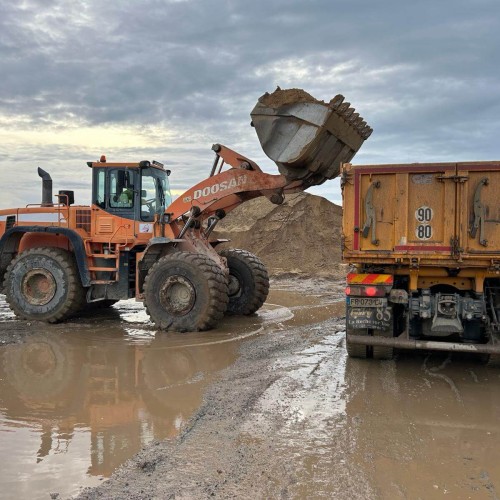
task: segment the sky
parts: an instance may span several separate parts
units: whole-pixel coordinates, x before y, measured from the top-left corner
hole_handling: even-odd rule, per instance
[[[489,160],[500,160],[500,2],[496,0],[353,0],[346,2],[331,0],[115,0],[22,0],[0,3],[0,168],[2,179],[0,209],[39,202],[42,190],[36,167],[49,171],[56,189],[75,189],[77,204],[90,204],[91,171],[85,164],[106,154],[108,161],[158,160],[172,170],[170,181],[175,196],[208,176],[213,162],[212,143],[221,143],[256,161],[267,173],[277,173],[277,167],[263,152],[248,116],[260,96],[277,88],[301,88],[325,102],[341,92],[374,130],[352,163],[381,163]],[[342,203],[338,179],[309,190],[338,204]]]

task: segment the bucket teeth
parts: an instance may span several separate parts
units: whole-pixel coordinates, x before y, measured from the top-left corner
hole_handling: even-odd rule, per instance
[[[362,137],[366,140],[371,134],[373,131],[370,126],[365,126],[361,132]]]
[[[361,133],[363,130],[367,125],[367,124],[363,119],[357,126],[358,129]]]
[[[349,119],[350,124],[354,125],[358,119],[359,117],[359,113],[353,113]]]
[[[340,94],[339,94],[332,98],[329,104],[332,109],[336,109],[337,108],[341,105],[344,100],[344,96]]]
[[[363,122],[363,118],[360,116],[359,116],[354,120],[353,125],[355,128],[359,129],[360,126]]]
[[[349,108],[344,114],[344,118],[347,119],[349,119],[353,114],[355,110],[354,108]]]
[[[344,103],[343,103],[339,106],[337,111],[338,111],[339,114],[344,115],[345,112],[349,109],[350,105],[350,103],[346,102]]]

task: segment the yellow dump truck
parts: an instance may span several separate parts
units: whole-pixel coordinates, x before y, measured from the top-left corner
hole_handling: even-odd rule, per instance
[[[500,346],[500,201],[497,188],[500,184],[500,162],[466,162],[386,165],[343,165],[341,175],[343,198],[343,259],[352,266],[347,277],[346,302],[347,352],[352,357],[387,359],[392,357],[394,348],[482,353],[483,358],[498,362]]]

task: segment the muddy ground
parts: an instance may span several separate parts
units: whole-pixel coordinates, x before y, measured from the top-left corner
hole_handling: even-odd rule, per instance
[[[338,316],[302,327],[279,329],[247,342],[241,347],[238,358],[207,391],[202,405],[178,438],[157,443],[143,450],[97,489],[85,491],[80,498],[386,498],[499,498],[500,492],[500,392],[500,373],[483,367],[473,360],[433,354],[400,354],[396,360],[382,362],[345,359],[343,311],[339,306]]]
[[[80,493],[80,498],[136,498],[458,498],[491,499],[500,498],[500,371],[482,366],[475,359],[437,354],[398,354],[394,361],[349,360],[346,355],[341,280],[274,280],[270,298],[259,318],[224,321],[220,329],[209,333],[208,342],[198,347],[198,336],[164,336],[152,332],[139,306],[124,306],[95,318],[80,318],[69,324],[46,327],[13,321],[5,311],[0,322],[1,338],[14,344],[3,346],[0,416],[5,414],[0,433],[4,463],[2,478],[4,497],[45,498],[67,498],[73,469],[91,449],[91,464],[86,474],[95,478],[80,485],[102,483]],[[41,346],[41,337],[60,358],[65,343],[84,342],[84,355],[77,343],[69,350],[63,366],[78,365],[77,373],[50,371],[55,381],[67,380],[65,391],[53,392],[39,379],[35,388],[20,373],[8,386],[6,368],[16,371],[20,360],[36,356],[38,373],[45,369],[39,361],[52,359]],[[98,401],[102,393],[78,388],[91,365],[88,357],[106,353],[114,371],[129,375],[120,377],[121,391],[112,401]],[[36,457],[24,456],[22,463],[12,463],[23,441],[8,443],[25,423],[36,417],[43,427],[54,429],[43,435]],[[8,490],[19,485],[9,483],[8,471],[26,469],[31,460],[34,473],[24,476],[26,489],[34,480],[37,468],[46,463],[48,475],[54,474],[56,458],[61,471],[48,490],[45,475],[36,490]],[[91,445],[82,444],[80,456],[75,453],[77,437],[90,427]],[[182,380],[166,383],[171,365],[184,373]],[[138,367],[155,382],[144,385],[137,379]],[[6,390],[16,386],[16,398],[8,401]],[[145,362],[153,355],[156,360],[148,372]],[[125,419],[128,413],[140,416],[138,421]],[[47,390],[50,398],[42,401],[38,395]],[[162,431],[148,434],[143,430],[156,427]],[[192,369],[185,364],[192,358],[197,360]],[[139,427],[138,439],[129,444]]]

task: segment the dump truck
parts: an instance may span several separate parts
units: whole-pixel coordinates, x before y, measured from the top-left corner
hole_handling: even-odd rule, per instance
[[[500,162],[463,162],[459,163],[442,163],[367,165],[343,164],[341,174],[343,201],[342,249],[344,261],[352,267],[347,276],[346,299],[347,350],[350,357],[387,359],[392,357],[395,348],[477,353],[481,358],[497,364],[500,351],[500,205],[496,187],[500,181]]]
[[[267,271],[258,257],[242,249],[217,250],[221,241],[212,236],[213,229],[226,214],[243,202],[263,195],[273,203],[281,204],[288,193],[298,192],[338,176],[341,164],[350,161],[371,132],[370,128],[340,94],[325,104],[299,89],[278,90],[262,96],[251,113],[252,122],[265,153],[278,165],[279,175],[266,174],[255,162],[220,144],[214,144],[215,158],[208,177],[172,201],[169,186],[169,170],[157,161],[110,162],[103,156],[97,161],[88,162],[92,175],[92,197],[90,205],[75,205],[74,191],[61,189],[53,201],[51,175],[39,168],[38,172],[42,179],[42,199],[40,204],[0,210],[0,281],[10,307],[18,318],[51,322],[62,321],[93,305],[109,306],[119,300],[133,298],[143,301],[152,321],[161,329],[179,331],[207,330],[215,326],[224,314],[253,314],[264,304],[270,284]]]

